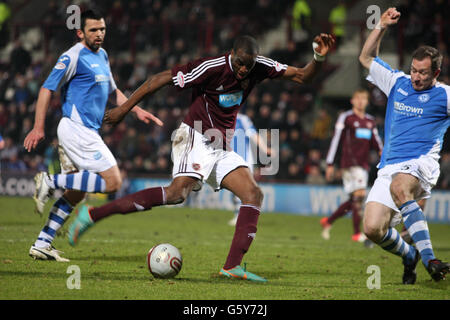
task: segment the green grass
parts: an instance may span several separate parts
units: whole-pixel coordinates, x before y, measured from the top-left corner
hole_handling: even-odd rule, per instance
[[[219,278],[218,272],[225,261],[234,231],[226,222],[232,217],[232,212],[216,210],[198,210],[186,208],[155,208],[150,211],[121,216],[117,215],[101,221],[84,236],[77,247],[71,248],[64,237],[57,237],[54,243],[71,261],[67,263],[32,260],[28,255],[28,251],[46,220],[34,214],[32,200],[27,198],[14,198],[0,197],[0,299],[96,299],[221,300],[260,299],[264,300],[401,299],[450,299],[449,280],[436,283],[431,281],[423,266],[418,264],[418,280],[414,286],[401,285],[403,268],[400,259],[378,248],[368,249],[362,245],[351,241],[351,221],[347,219],[338,220],[332,230],[332,241],[321,240],[319,218],[267,213],[261,215],[256,239],[244,259],[249,270],[267,278],[270,282],[263,284]],[[183,267],[177,278],[167,280],[153,279],[146,266],[146,254],[153,244],[167,242],[178,247],[183,255]],[[436,255],[443,260],[450,261],[450,225],[429,224]],[[66,269],[71,265],[78,265],[81,271],[81,290],[68,290],[66,283],[69,276]],[[369,290],[366,284],[369,275],[366,268],[371,265],[378,265],[381,271],[381,288]]]

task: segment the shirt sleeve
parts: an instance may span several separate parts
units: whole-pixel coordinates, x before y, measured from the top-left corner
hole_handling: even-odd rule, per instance
[[[396,70],[392,69],[389,65],[378,57],[376,57],[372,62],[370,67],[369,74],[367,80],[371,82],[375,85],[381,90],[388,96],[392,88],[395,84],[398,78],[405,75],[403,72]]]
[[[225,56],[222,56],[218,58],[208,59],[198,59],[190,62],[184,65],[180,65],[172,67],[172,80],[174,84],[178,89],[189,88],[207,83],[208,79],[212,76],[225,65],[226,61]]]
[[[107,52],[103,48],[101,49],[104,54],[106,64],[107,64],[109,72],[109,94],[110,94],[116,90],[117,88],[113,75],[111,69]]]
[[[447,115],[450,116],[450,86],[444,84],[438,83],[437,85],[443,88],[445,92],[447,105]]]
[[[67,54],[63,54],[59,59],[46,80],[43,85],[43,87],[48,89],[52,91],[56,91],[60,89],[63,85],[70,81],[76,73],[77,65],[77,59]]]
[[[372,135],[372,139],[371,144],[373,149],[374,149],[378,152],[382,151],[383,147],[383,143],[381,138],[379,135],[378,130],[374,122],[373,124]]]
[[[329,148],[326,160],[327,165],[331,165],[334,163],[336,154],[338,150],[340,144],[342,133],[345,128],[345,121],[347,116],[346,113],[342,113],[338,118],[337,122],[336,122],[334,134]]]
[[[263,56],[257,56],[256,61],[258,63],[262,66],[262,79],[267,78],[273,79],[279,77],[283,75],[287,69],[288,65],[279,63],[279,62]]]

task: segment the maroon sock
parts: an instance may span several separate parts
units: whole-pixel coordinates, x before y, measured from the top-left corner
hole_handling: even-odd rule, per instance
[[[242,260],[244,255],[248,250],[255,236],[257,229],[257,223],[260,211],[257,207],[249,205],[242,205],[240,208],[238,217],[233,238],[228,256],[223,269],[230,269],[240,264]]]
[[[328,223],[331,224],[337,219],[345,215],[348,211],[352,209],[352,201],[353,200],[349,199],[338,207],[338,208],[327,220]]]
[[[163,187],[157,187],[145,189],[110,202],[102,206],[93,208],[89,211],[92,219],[95,222],[106,217],[117,213],[124,214],[140,211],[148,210],[155,206],[164,205],[166,201],[165,196],[165,192]]]
[[[360,226],[361,218],[360,213],[361,205],[359,202],[355,201],[352,204],[352,216],[353,224],[354,234],[356,234],[360,233]]]

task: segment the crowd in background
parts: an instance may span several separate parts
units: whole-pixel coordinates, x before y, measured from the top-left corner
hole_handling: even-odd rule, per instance
[[[257,36],[277,25],[280,16],[289,16],[292,9],[291,1],[260,0],[255,2],[230,0],[225,7],[221,1],[207,1],[201,0],[183,1],[133,0],[124,5],[122,0],[111,1],[96,1],[96,5],[105,14],[107,29],[105,48],[108,52],[112,70],[118,87],[128,95],[134,90],[150,75],[167,69],[177,63],[184,63],[194,58],[217,55],[229,51],[236,35],[242,31]],[[242,109],[253,121],[257,129],[279,129],[279,172],[273,176],[257,176],[259,181],[286,181],[315,184],[327,184],[324,175],[326,154],[330,143],[338,113],[350,108],[349,101],[338,100],[320,104],[320,83],[333,67],[329,65],[312,84],[302,86],[284,81],[264,82],[255,88]],[[58,171],[56,128],[61,116],[61,107],[59,91],[52,96],[46,121],[46,139],[31,153],[26,152],[22,146],[25,136],[33,127],[36,100],[40,87],[52,69],[58,56],[72,44],[75,38],[73,33],[64,28],[55,28],[50,35],[49,54],[41,59],[35,59],[19,40],[14,40],[14,47],[6,61],[0,61],[0,134],[5,138],[5,148],[0,151],[1,171],[34,171],[43,170]],[[125,120],[115,127],[104,125],[101,130],[101,135],[124,170],[130,175],[158,174],[168,176],[171,171],[171,136],[182,120],[190,101],[190,91],[176,93],[173,88],[166,87],[154,96],[143,101],[140,106],[155,114],[164,122],[164,126],[147,125],[137,120],[130,113]],[[428,32],[421,32],[427,38],[421,38],[408,28],[408,47],[413,48],[423,41],[438,47],[445,55],[441,81],[449,83],[448,37],[441,39],[433,35],[435,30],[431,27]],[[275,48],[268,56],[283,63],[300,67],[307,62],[292,41],[286,48]],[[367,111],[375,116],[382,138],[386,97],[377,88],[369,87],[370,93],[370,105]],[[441,160],[441,176],[438,187],[450,189],[450,147],[445,143]],[[67,3],[50,1],[42,21],[59,21],[64,20]],[[412,9],[405,15],[408,25],[426,14],[422,6],[426,1],[403,1],[401,5],[410,5]],[[148,59],[145,64],[122,52],[129,51],[130,47],[135,48],[136,53],[148,52]],[[433,11],[426,16],[432,26],[441,21],[444,11]],[[372,166],[371,181],[375,178],[378,156],[372,153],[370,162]],[[205,34],[199,35],[198,30],[211,32],[211,41],[203,44]],[[213,28],[203,28],[206,22],[212,22]],[[446,1],[434,0],[436,7]],[[334,183],[341,183],[338,175]],[[133,29],[133,37],[128,36]]]

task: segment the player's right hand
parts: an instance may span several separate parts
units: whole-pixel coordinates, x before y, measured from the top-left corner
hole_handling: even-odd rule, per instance
[[[399,21],[401,13],[397,11],[395,7],[392,7],[388,9],[381,15],[380,22],[381,29],[391,25],[395,24]]]
[[[35,149],[38,143],[45,138],[44,130],[33,128],[33,130],[29,132],[24,141],[24,148],[29,152],[33,149]]]

